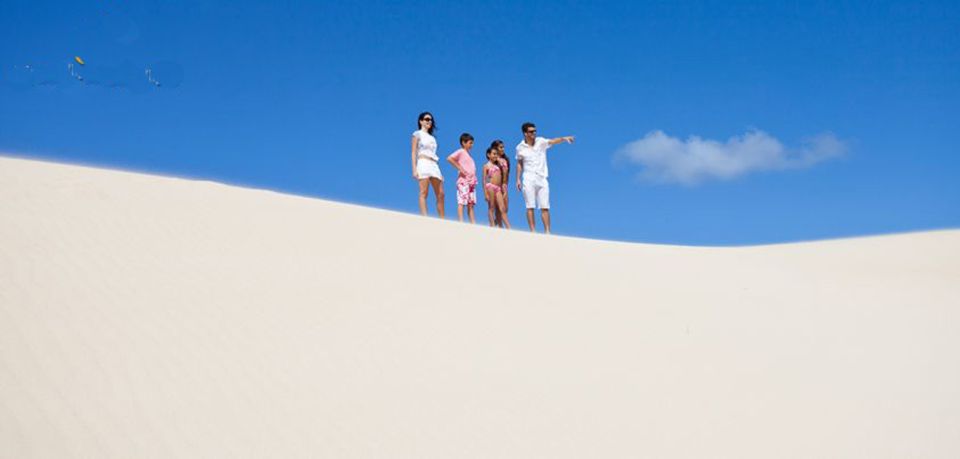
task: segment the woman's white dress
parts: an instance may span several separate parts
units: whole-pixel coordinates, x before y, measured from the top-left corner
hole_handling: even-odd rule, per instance
[[[419,180],[434,177],[443,180],[443,177],[439,167],[439,158],[437,154],[437,143],[435,138],[425,130],[418,130],[413,133],[413,137],[418,138],[417,157],[416,168]]]

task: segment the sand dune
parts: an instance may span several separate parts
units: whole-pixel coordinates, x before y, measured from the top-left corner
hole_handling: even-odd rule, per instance
[[[960,458],[960,230],[743,248],[701,248],[618,243],[507,232],[374,209],[217,184],[0,157],[0,458],[167,458],[172,457],[635,458]]]

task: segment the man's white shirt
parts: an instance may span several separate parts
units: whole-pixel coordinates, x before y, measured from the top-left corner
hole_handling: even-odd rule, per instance
[[[548,177],[548,171],[546,151],[551,146],[548,139],[541,137],[536,137],[533,147],[522,141],[516,146],[516,158],[517,162],[522,162],[523,172],[524,176],[523,179],[526,180],[528,174],[532,174],[544,178]]]

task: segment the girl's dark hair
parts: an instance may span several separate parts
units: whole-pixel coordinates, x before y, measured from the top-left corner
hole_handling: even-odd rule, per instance
[[[433,113],[427,112],[422,112],[418,117],[417,130],[421,130],[420,122],[428,115],[432,118],[432,123],[428,129],[428,133],[432,136],[437,126],[436,117],[431,114]]]
[[[502,178],[503,172],[502,168],[496,159],[496,154],[498,151],[496,147],[492,143],[491,146],[486,149],[486,154],[488,161],[492,158],[488,157],[492,154],[490,153],[494,154],[493,163],[500,171]]]
[[[499,139],[495,140],[491,143],[491,148],[498,149],[499,149],[500,146],[505,145],[503,141]],[[504,153],[503,158],[507,165],[507,170],[502,172],[506,173],[509,173],[511,165],[510,161],[507,155],[505,154]]]

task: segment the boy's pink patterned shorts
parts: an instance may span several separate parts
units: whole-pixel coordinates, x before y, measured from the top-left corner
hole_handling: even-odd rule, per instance
[[[456,182],[457,190],[457,203],[462,206],[476,204],[476,183],[472,183],[464,178],[458,178]]]

